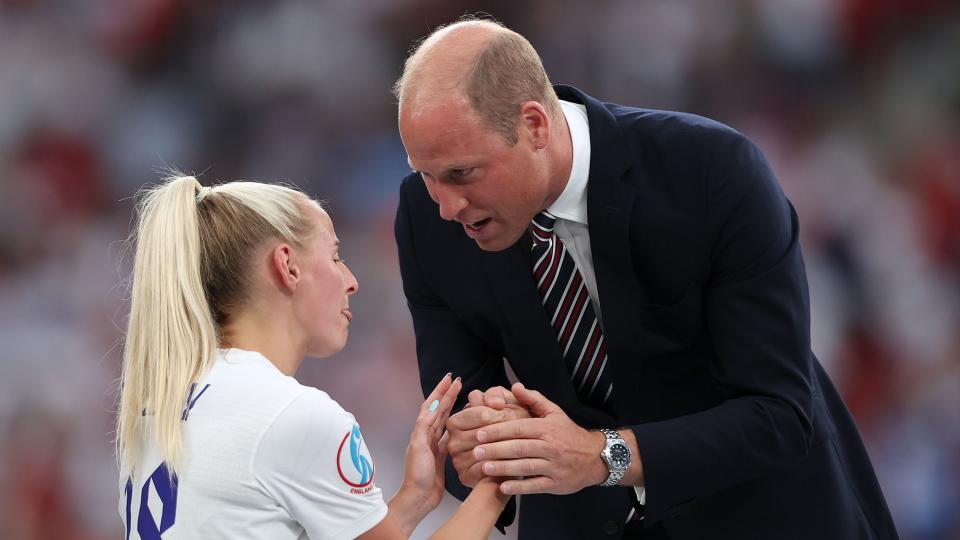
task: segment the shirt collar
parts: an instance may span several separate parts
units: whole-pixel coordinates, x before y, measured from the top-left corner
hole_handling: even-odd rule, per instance
[[[570,176],[564,189],[554,203],[547,208],[548,212],[560,219],[565,219],[587,225],[587,186],[589,174],[591,148],[590,144],[589,127],[585,105],[560,100],[560,104],[569,129],[572,145],[572,160]]]

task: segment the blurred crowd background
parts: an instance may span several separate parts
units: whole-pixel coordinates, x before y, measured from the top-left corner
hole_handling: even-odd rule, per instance
[[[404,448],[420,401],[411,323],[401,291],[392,230],[399,180],[407,171],[390,88],[412,43],[438,25],[482,9],[528,37],[541,53],[550,76],[606,100],[645,107],[684,110],[718,119],[749,135],[764,151],[799,213],[812,299],[813,347],[843,393],[860,427],[899,529],[905,539],[960,539],[960,82],[960,5],[934,0],[576,0],[467,2],[456,0],[0,0],[0,539],[96,540],[121,537],[117,473],[112,447],[114,403],[126,309],[124,281],[131,267],[123,249],[137,187],[157,181],[164,166],[202,174],[205,184],[240,178],[291,182],[328,201],[348,262],[360,282],[349,345],[338,357],[303,364],[300,381],[323,388],[358,417],[377,462],[379,483],[389,498],[399,485]],[[423,539],[453,508],[450,499],[415,535]]]

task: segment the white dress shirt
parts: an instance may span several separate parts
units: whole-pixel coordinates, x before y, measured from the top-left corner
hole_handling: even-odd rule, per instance
[[[587,112],[584,105],[561,100],[560,104],[568,125],[572,144],[572,163],[570,176],[564,189],[556,201],[547,208],[548,212],[557,217],[554,227],[554,231],[572,257],[583,278],[599,324],[603,327],[596,279],[592,256],[588,225],[587,204],[587,188],[589,176],[591,149]],[[635,487],[639,502],[645,505],[645,488]]]

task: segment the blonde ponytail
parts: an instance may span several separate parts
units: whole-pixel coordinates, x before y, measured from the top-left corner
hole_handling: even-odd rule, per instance
[[[147,439],[146,426],[151,425],[156,441],[171,474],[179,467],[182,453],[181,414],[186,404],[189,387],[207,371],[213,362],[220,327],[249,291],[249,267],[253,250],[270,237],[301,246],[300,238],[309,232],[309,223],[299,204],[310,199],[300,191],[282,186],[249,182],[236,182],[205,188],[192,176],[178,176],[144,191],[137,208],[137,219],[133,238],[136,244],[131,290],[131,308],[123,357],[117,429],[117,453],[122,462],[131,470]]]

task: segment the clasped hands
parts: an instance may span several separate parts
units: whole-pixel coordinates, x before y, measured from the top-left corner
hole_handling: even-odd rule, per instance
[[[605,446],[605,436],[599,432],[589,431],[577,425],[555,404],[536,391],[527,389],[519,382],[510,389],[495,387],[483,392],[476,390],[469,393],[467,407],[447,419],[447,449],[462,484],[472,488],[484,477],[493,477],[499,481],[501,493],[512,495],[540,493],[567,494],[604,482],[609,472],[599,455]]]

